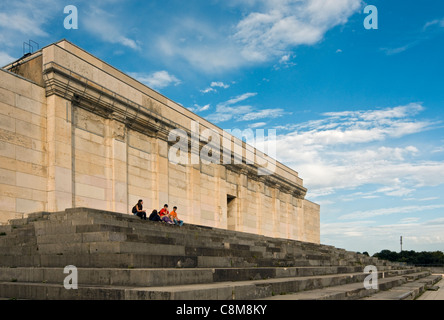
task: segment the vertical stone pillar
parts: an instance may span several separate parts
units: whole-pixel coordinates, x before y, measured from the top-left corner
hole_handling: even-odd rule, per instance
[[[280,222],[281,218],[280,213],[280,205],[279,194],[279,190],[277,185],[273,185],[272,196],[272,215],[273,233],[273,237],[280,237]]]
[[[163,209],[164,204],[168,204],[169,200],[169,172],[168,149],[168,143],[166,139],[162,139],[162,137],[156,136],[154,144],[154,158],[155,176],[153,190],[156,190],[158,195],[158,210]],[[153,203],[155,206],[156,204],[154,201]]]
[[[258,188],[256,189],[257,209],[257,234],[263,235],[264,234],[263,230],[263,226],[264,214],[267,214],[264,212],[263,199],[263,198],[265,194],[265,180],[263,177],[259,177]]]
[[[200,164],[194,164],[187,166],[187,176],[188,182],[187,189],[187,193],[188,209],[187,216],[189,220],[189,223],[194,224],[200,224],[201,214],[201,207],[200,205],[201,201],[200,178]]]
[[[213,164],[214,169],[215,187],[215,203],[214,201],[215,209],[215,227],[220,229],[223,224],[222,217],[223,217],[222,212],[223,214],[222,205],[222,200],[221,198],[226,194],[221,192],[221,180],[222,172],[220,172],[224,169],[222,166]],[[223,201],[226,202],[226,200]]]
[[[237,208],[236,227],[236,231],[244,231],[244,220],[243,218],[245,213],[248,212],[247,203],[247,195],[248,171],[244,169],[241,169],[238,175],[238,198],[237,202],[238,210]]]
[[[305,219],[304,214],[303,201],[305,200],[299,199],[298,200],[298,219],[297,217],[298,225],[298,240],[303,241],[305,240]]]
[[[286,197],[287,198],[286,205],[287,217],[286,232],[286,236],[288,239],[292,239],[293,237],[293,226],[295,222],[294,215],[294,213],[292,209],[291,200],[291,195],[287,194]]]
[[[228,192],[227,187],[227,169],[223,166],[218,166],[219,168],[220,173],[218,178],[219,184],[219,192],[218,197],[219,195],[219,227],[223,229],[227,229],[228,228],[227,217],[227,196]]]
[[[47,196],[47,208],[49,212],[61,211],[75,206],[74,195],[74,184],[73,151],[75,147],[73,140],[72,107],[71,102],[55,95],[47,96],[47,153],[48,173]]]
[[[108,119],[106,122],[105,142],[106,146],[106,159],[107,193],[106,197],[108,209],[115,212],[128,213],[128,211],[130,206],[128,202],[128,184],[127,151],[127,130],[124,124],[112,119]]]
[[[301,207],[302,203],[300,199],[296,196],[293,193],[292,198],[292,206],[294,213],[294,218],[293,235],[293,239],[298,240],[300,239],[299,231],[301,224],[300,220],[299,222],[299,217],[301,213]]]

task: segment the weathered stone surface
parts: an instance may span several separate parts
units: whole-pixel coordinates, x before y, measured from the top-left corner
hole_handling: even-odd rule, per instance
[[[172,143],[168,141],[168,134],[175,129],[182,129],[191,137],[192,123],[198,122],[197,132],[210,131],[217,134],[231,146],[239,146],[237,153],[244,156],[244,163],[255,150],[238,139],[226,134],[219,128],[117,70],[65,40],[46,47],[25,59],[19,72],[20,76],[4,70],[0,72],[0,189],[9,189],[8,194],[2,193],[0,223],[6,223],[8,219],[43,210],[53,212],[75,207],[88,207],[128,213],[139,199],[143,199],[149,213],[154,209],[158,210],[166,203],[178,206],[179,217],[187,222],[281,238],[296,239],[316,243],[320,243],[319,224],[320,207],[304,199],[306,190],[298,173],[277,162],[271,176],[258,176],[259,156],[252,165],[191,163],[187,165],[177,165],[167,160]],[[229,205],[229,199],[235,199],[235,205]],[[198,148],[206,146],[202,140]],[[188,158],[193,159],[189,149]]]

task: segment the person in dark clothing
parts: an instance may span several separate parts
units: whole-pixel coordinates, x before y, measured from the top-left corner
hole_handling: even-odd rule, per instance
[[[151,221],[161,221],[161,219],[158,212],[156,211],[158,210],[153,210],[153,211],[150,216],[149,219]]]
[[[143,210],[143,200],[139,200],[137,204],[133,207],[133,214],[137,215],[139,217],[144,220],[147,220],[146,211],[147,210]]]

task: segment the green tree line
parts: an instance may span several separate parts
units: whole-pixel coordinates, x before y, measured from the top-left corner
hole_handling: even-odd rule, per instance
[[[409,251],[395,252],[388,250],[382,250],[382,251],[372,256],[382,260],[386,260],[394,262],[404,262],[409,264],[418,265],[444,265],[444,253],[440,251],[428,252],[421,252]]]

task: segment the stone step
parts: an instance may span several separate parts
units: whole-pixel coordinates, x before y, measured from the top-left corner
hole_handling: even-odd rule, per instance
[[[73,241],[69,242],[65,240],[54,244],[56,237],[51,242],[48,238],[45,243],[41,243],[37,245],[27,245],[0,247],[0,254],[5,255],[30,255],[39,253],[49,255],[53,254],[57,255],[76,254],[120,253],[127,253],[151,255],[175,255],[196,256],[219,257],[232,257],[243,258],[252,262],[256,261],[260,265],[262,261],[271,262],[272,260],[281,261],[295,261],[302,260],[310,261],[311,265],[330,265],[330,261],[319,256],[313,255],[294,257],[286,257],[286,255],[265,253],[258,251],[252,251],[248,249],[235,249],[219,246],[219,248],[192,247],[167,244],[152,243],[148,243],[137,241],[125,241],[121,234],[109,233],[97,234],[95,233],[86,235],[78,234],[73,234]]]
[[[52,230],[55,231],[52,238],[59,236],[59,233],[62,232],[66,233],[67,231],[76,232],[83,227],[78,225],[72,225],[72,222],[67,222],[67,224],[61,226],[59,225],[65,221],[61,220],[58,224],[57,222],[57,227],[55,226],[53,227],[57,230]],[[318,254],[318,252],[313,252],[315,253],[306,253],[304,257],[310,260],[316,260],[316,259],[320,260],[325,259],[325,260],[332,259],[331,255],[329,256],[326,254]],[[279,252],[279,249],[268,246],[268,247],[265,246],[259,247],[257,245],[257,240],[254,244],[257,246],[254,247],[250,247],[250,250],[254,250],[259,252],[264,250],[273,252],[274,253]],[[185,236],[187,231],[185,231],[178,235],[171,236],[170,234],[167,234],[169,238],[168,239],[178,238],[182,241],[185,239],[189,239],[189,237],[183,237]],[[107,229],[114,228],[125,228],[126,233],[127,232],[133,232],[134,228],[131,229],[127,227],[117,226],[113,226],[107,225]],[[241,244],[232,243],[228,242],[224,242],[224,245],[229,247],[242,246]],[[48,226],[45,226],[44,232],[41,233],[45,234],[50,233],[51,227],[47,228],[46,227]],[[130,236],[134,238],[139,237],[139,235],[140,234],[134,233]],[[179,228],[175,227],[167,226],[171,230],[175,231]],[[213,244],[212,243],[211,241],[203,241],[203,243]],[[315,247],[317,246],[311,244],[306,246],[307,247]],[[330,248],[323,251],[329,252],[333,251]],[[46,235],[42,237],[51,238],[51,235]],[[302,255],[301,251],[296,250],[296,253],[297,251],[299,255]],[[96,225],[91,225],[88,227],[96,227]],[[38,233],[40,229],[36,227],[37,228],[36,232]],[[88,226],[83,226],[86,230]],[[234,242],[232,239],[228,239],[233,241],[230,242]],[[140,225],[140,223],[142,221],[138,221]],[[210,236],[214,238],[214,235]],[[64,237],[63,235],[59,237]],[[143,238],[144,236],[140,236],[141,237]],[[151,237],[149,236],[145,236],[146,237]],[[41,236],[37,237],[40,238]],[[19,250],[23,250],[23,247],[22,249]],[[40,222],[42,221],[37,221]],[[176,230],[173,229],[175,228]],[[152,229],[151,232],[153,231]],[[224,232],[226,231],[225,229]],[[263,243],[265,244],[266,242]]]
[[[166,286],[190,284],[222,282],[227,281],[241,281],[280,278],[306,277],[313,276],[343,274],[354,274],[362,272],[361,267],[302,267],[280,268],[265,267],[263,268],[199,268],[179,269],[165,268],[139,269],[117,268],[78,268],[79,284],[88,285],[111,285],[122,286],[126,285],[139,286]],[[16,268],[0,268],[0,281],[9,282],[13,281],[39,283],[62,283],[66,275],[63,268],[27,268],[20,267]],[[396,272],[390,271],[386,271],[386,277],[393,277],[406,274],[414,271],[401,270]]]
[[[126,226],[138,224],[139,228],[142,225],[139,219],[129,215],[118,215],[118,214],[100,211],[92,211],[88,209],[83,212],[78,212],[79,209],[73,209],[71,214],[68,210],[64,212],[52,214],[40,214],[46,218],[40,220],[48,220],[62,222],[71,219],[75,219],[69,223],[74,224],[79,223],[79,219],[83,221],[87,220],[89,222],[97,222],[93,219],[98,219],[110,223],[111,221],[114,225]],[[330,246],[322,246],[310,244],[300,243],[296,241],[280,240],[271,239],[275,242],[281,245],[290,243],[293,245],[297,244],[305,249],[310,248],[313,250],[317,250],[321,253],[326,253],[333,254],[334,248]],[[213,234],[220,232],[225,236],[233,236],[233,232],[230,232],[226,230],[219,230],[205,227],[193,226],[200,230],[204,229],[205,230],[211,229]],[[257,235],[243,235],[240,237],[247,241],[253,239],[257,242]],[[347,258],[347,252],[339,250],[339,257]],[[38,222],[38,217],[31,217],[25,220],[30,221]],[[274,244],[267,238],[269,248]],[[236,241],[239,241],[239,233],[234,233],[236,237]],[[20,224],[16,220],[14,224]]]
[[[188,224],[180,227],[140,220],[138,217],[99,210],[77,208],[55,213],[42,212],[28,215],[26,219],[14,219],[6,226],[0,227],[0,266],[9,267],[0,269],[0,297],[23,299],[167,299],[249,299],[264,298],[283,293],[316,290],[329,287],[332,291],[335,287],[349,285],[350,297],[359,297],[361,293],[350,286],[361,285],[367,275],[362,272],[366,265],[376,265],[383,284],[396,287],[398,281],[416,280],[421,269],[402,266],[330,246],[283,239],[278,239],[246,233]],[[66,290],[63,286],[64,275],[63,268],[70,265],[77,266],[79,273],[79,290]]]
[[[137,300],[246,300],[266,298],[278,293],[293,292],[360,282],[364,280],[366,275],[361,273],[351,273],[346,274],[340,274],[304,277],[298,277],[280,278],[260,280],[238,281],[168,286],[156,287],[110,286],[101,285],[97,286],[89,285],[83,286],[79,284],[78,290],[66,290],[62,284],[20,282],[16,281],[8,281],[0,282],[0,297],[7,298],[27,299],[31,297],[39,297],[39,299],[68,299],[73,300],[78,299]]]
[[[421,279],[421,278],[425,279],[430,276],[430,272],[417,272],[415,273],[411,273],[391,276],[378,279],[378,289],[366,289],[363,283],[354,283],[306,291],[282,295],[276,295],[263,300],[346,300],[367,299],[371,299],[379,294],[385,295],[386,291],[406,284],[410,278]]]
[[[120,215],[104,211],[97,210],[85,209],[80,208],[78,209],[68,209],[62,216],[57,218],[62,220],[71,219],[77,224],[84,222],[96,224],[111,224],[114,226],[144,228],[148,226],[154,226],[158,227],[169,228],[169,231],[179,230],[183,229],[175,226],[170,226],[159,223],[154,223],[147,221],[142,221],[138,218],[128,215]],[[333,249],[333,247],[329,246],[306,243],[295,241],[271,238],[260,236],[254,234],[242,233],[228,230],[192,225],[186,225],[190,230],[206,232],[211,229],[211,235],[219,235],[231,238],[232,239],[236,239],[237,243],[244,241],[257,242],[260,238],[270,246],[272,246],[274,242],[280,245],[285,244],[297,245],[305,248],[311,248],[316,251],[325,249],[326,253]],[[67,212],[76,212],[72,214],[66,213]],[[84,215],[79,215],[80,211]]]
[[[243,246],[251,251],[263,252],[264,251],[270,251],[274,254],[279,253],[279,249],[275,248],[264,247],[249,247],[246,245],[242,245],[234,243],[225,242],[224,246],[229,249]],[[74,240],[68,235],[60,235],[57,233],[50,235],[42,235],[37,237],[39,242],[51,242],[58,238],[63,241],[64,237],[71,242]],[[314,253],[307,253],[303,254],[298,251],[299,258],[304,257],[309,260],[332,260],[330,256]],[[63,226],[57,225],[58,232],[62,232],[71,231],[82,229],[82,226],[77,225],[76,226],[70,225]],[[29,248],[22,248],[16,249],[17,254],[28,253],[36,249],[35,247]],[[140,237],[141,241],[143,241],[143,237],[152,237],[150,236],[139,236],[139,234],[126,234],[133,240]],[[80,241],[81,238],[83,242],[88,240],[76,233],[72,233],[73,237],[76,241]],[[184,233],[178,236],[182,242],[190,237],[184,237]],[[127,232],[133,232],[134,229],[125,228]],[[200,242],[200,244],[211,243],[211,241],[203,241],[205,242]],[[120,228],[115,226],[108,226],[108,230],[110,227],[115,228]],[[173,237],[168,234],[168,239],[173,239]],[[8,254],[10,252],[3,252],[4,254]],[[283,258],[283,255],[276,257]],[[117,235],[116,231],[114,234],[112,235]],[[67,226],[70,229],[66,230]],[[109,236],[109,233],[105,235]],[[161,239],[159,236],[157,239]],[[88,226],[83,226],[85,228]],[[93,236],[89,236],[90,238]]]
[[[200,244],[201,245],[206,244],[211,247],[216,242],[219,246],[222,242],[233,248],[244,246],[247,250],[255,248],[259,251],[278,251],[281,249],[267,247],[266,243],[262,244],[252,243],[249,245],[238,243],[238,239],[229,239],[231,243],[225,239],[216,237],[212,234],[206,235],[202,235],[190,234],[190,230],[182,230],[186,227],[181,228],[181,232],[170,228],[167,230],[146,229],[140,228],[137,229],[133,228],[106,225],[102,224],[97,225],[76,225],[53,223],[53,225],[46,224],[43,226],[36,226],[36,233],[40,243],[44,243],[48,238],[50,243],[54,237],[60,236],[62,240],[71,234],[100,232],[103,231],[108,231],[117,233],[121,233],[131,240],[138,240],[145,241],[158,240],[163,241],[167,239],[172,243]]]
[[[226,248],[236,249],[237,248],[255,251],[270,252],[280,252],[281,248],[273,248],[266,245],[266,243],[261,244],[252,242],[245,244],[240,243],[237,238],[222,238],[216,237],[212,234],[206,235],[198,235],[191,233],[186,227],[182,227],[180,231],[169,228],[169,230],[161,229],[161,230],[137,228],[133,228],[105,225],[78,225],[74,226],[70,225],[63,226],[55,223],[54,227],[46,225],[44,228],[38,228],[36,231],[40,243],[44,243],[48,238],[51,243],[52,239],[51,236],[56,237],[62,233],[61,239],[68,237],[72,234],[103,231],[109,230],[117,233],[120,232],[130,240],[137,240],[149,242],[156,241],[165,242],[167,239],[169,243],[177,244],[195,245],[213,247],[224,244]]]
[[[205,268],[230,267],[265,267],[269,266],[276,267],[331,266],[331,264],[322,261],[299,259],[301,260],[287,259],[230,257],[224,256],[199,256],[163,254],[125,253],[101,253],[97,252],[89,253],[73,253],[43,254],[35,251],[30,254],[25,255],[19,254],[11,255],[3,254],[0,263],[0,267],[30,267],[34,266],[51,267],[63,267],[69,265],[74,265],[78,267],[114,267],[119,268],[123,267],[146,268],[178,268],[201,267]]]
[[[96,223],[100,220],[110,223],[126,226],[126,227],[137,225],[138,227],[146,225],[147,221],[142,221],[138,218],[131,215],[124,215],[112,212],[82,208],[69,209],[62,212],[52,213],[42,212],[31,214],[25,219],[17,219],[15,224],[23,224],[23,220],[28,222],[44,220],[58,221],[73,220],[72,223],[76,224],[81,220]],[[210,230],[213,235],[219,233],[224,236],[235,237],[238,242],[256,240],[261,237],[265,243],[271,248],[276,242],[279,246],[291,244],[291,246],[299,246],[305,250],[313,250],[319,253],[336,254],[342,258],[349,258],[357,255],[332,246],[314,244],[288,240],[284,239],[277,239],[258,236],[254,234],[242,233],[221,229],[189,225],[196,230]],[[372,262],[376,258],[370,258]]]
[[[362,300],[414,300],[421,296],[422,294],[437,283],[442,280],[442,275],[429,275],[429,276],[416,280],[412,280],[399,286],[393,287],[387,291],[379,292]]]

